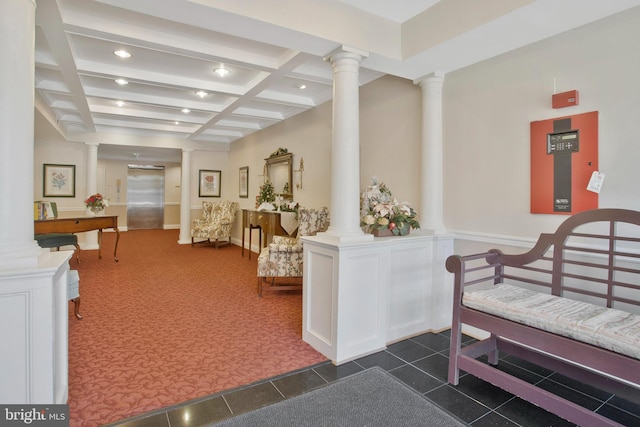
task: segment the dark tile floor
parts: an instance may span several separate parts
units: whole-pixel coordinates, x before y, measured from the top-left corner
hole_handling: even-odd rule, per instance
[[[572,424],[475,377],[462,373],[459,386],[448,385],[446,380],[448,365],[449,341],[449,330],[438,334],[428,333],[390,345],[386,350],[337,366],[327,362],[280,376],[139,416],[108,425],[112,427],[181,427],[206,426],[214,422],[295,396],[374,366],[383,368],[450,413],[472,426],[571,426]],[[640,406],[584,384],[563,377],[543,368],[507,355],[499,361],[499,368],[527,381],[541,386],[626,426],[640,425]]]

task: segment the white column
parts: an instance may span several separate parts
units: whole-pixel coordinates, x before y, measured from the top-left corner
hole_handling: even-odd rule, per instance
[[[442,93],[444,78],[444,74],[440,72],[434,72],[420,79],[415,80],[414,84],[419,84],[422,90],[422,149],[421,198],[420,223],[423,230],[432,232],[437,235],[445,232],[443,217],[443,154]]]
[[[181,191],[180,214],[180,227],[179,244],[191,244],[191,238],[190,231],[191,229],[191,214],[190,203],[191,193],[190,189],[191,175],[191,161],[192,149],[183,149],[182,152],[181,177]]]
[[[84,143],[87,147],[87,154],[86,177],[86,192],[85,196],[88,197],[93,194],[97,193],[97,172],[98,150],[99,143]]]
[[[97,177],[98,143],[84,143],[87,147],[86,172],[86,191],[85,198],[89,197],[97,192]],[[96,231],[85,232],[85,245],[84,249],[98,249],[98,232]],[[93,215],[88,208],[86,213],[89,215]]]
[[[34,186],[34,80],[35,0],[3,0],[0,4],[0,43],[3,59],[0,68],[0,145],[0,269],[9,269],[35,266],[41,250],[34,239],[33,216]]]
[[[0,343],[0,365],[2,372],[0,384],[0,402],[7,404],[65,404],[68,396],[67,345],[67,318],[66,281],[70,251],[57,252],[43,251],[34,240],[33,201],[43,195],[34,195],[34,80],[35,0],[1,0],[0,5],[0,46],[3,56],[0,72]]]
[[[364,52],[343,46],[325,58],[331,62],[334,74],[333,99],[333,121],[331,167],[331,186],[330,227],[323,236],[340,241],[350,241],[371,240],[373,236],[363,233],[360,227],[360,219],[359,198],[360,186],[359,173],[360,169],[359,152],[359,67],[361,60],[369,56]]]

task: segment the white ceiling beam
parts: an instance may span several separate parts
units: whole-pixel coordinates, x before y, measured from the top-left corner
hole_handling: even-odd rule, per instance
[[[36,11],[36,25],[40,26],[52,51],[53,56],[68,87],[80,114],[83,118],[86,127],[91,131],[95,130],[92,119],[80,80],[76,70],[73,55],[70,47],[69,42],[63,27],[62,18],[55,1],[47,1],[43,2],[39,2]]]

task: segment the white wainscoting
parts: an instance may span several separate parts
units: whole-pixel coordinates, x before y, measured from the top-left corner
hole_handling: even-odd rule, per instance
[[[453,251],[453,235],[424,235],[416,232],[408,236],[380,238],[364,242],[337,242],[322,236],[304,237],[303,324],[303,339],[337,365],[384,349],[390,343],[426,332],[445,328],[451,325],[452,297],[452,278],[445,268],[445,260]]]
[[[4,270],[0,271],[0,343],[0,367],[2,380],[0,384],[0,401],[4,404],[65,404],[68,398],[68,321],[67,276],[69,268],[68,260],[74,252],[68,251],[53,252],[43,251],[36,269]]]

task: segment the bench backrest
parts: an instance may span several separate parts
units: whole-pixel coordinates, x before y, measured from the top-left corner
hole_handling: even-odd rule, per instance
[[[529,252],[519,255],[507,255],[498,250],[489,251],[496,257],[487,257],[487,262],[495,267],[494,283],[504,282],[511,283],[520,282],[549,289],[552,294],[588,301],[592,303],[634,312],[640,312],[640,212],[622,209],[596,209],[576,214],[570,217],[560,225],[555,233],[541,235],[537,243]]]

